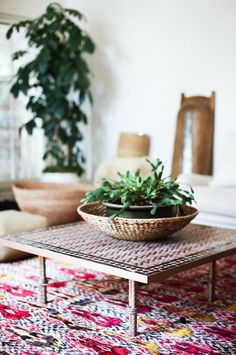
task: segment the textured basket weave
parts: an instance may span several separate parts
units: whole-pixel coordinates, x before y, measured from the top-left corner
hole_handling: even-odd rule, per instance
[[[187,225],[198,213],[197,209],[189,206],[185,206],[181,207],[184,214],[184,216],[165,218],[141,219],[120,218],[118,217],[111,221],[106,216],[106,208],[102,204],[95,202],[97,203],[89,203],[78,208],[78,212],[84,220],[93,226],[97,230],[117,239],[137,241],[144,241],[153,240],[167,236],[168,236],[178,231]]]

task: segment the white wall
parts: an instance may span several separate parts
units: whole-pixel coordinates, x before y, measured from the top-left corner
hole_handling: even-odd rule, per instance
[[[236,47],[236,0],[69,0],[59,1],[64,5],[78,9],[85,14],[88,20],[87,28],[97,44],[97,52],[90,61],[94,74],[95,105],[93,112],[93,154],[94,166],[106,158],[114,156],[118,137],[120,131],[144,132],[150,135],[152,139],[151,155],[161,157],[170,168],[174,138],[176,115],[182,91],[188,96],[197,94],[209,96],[212,90],[216,90],[216,116],[215,139],[215,173],[220,174],[224,173],[232,174],[236,161]],[[15,0],[0,0],[0,11],[19,15],[34,16],[40,13],[49,1]]]

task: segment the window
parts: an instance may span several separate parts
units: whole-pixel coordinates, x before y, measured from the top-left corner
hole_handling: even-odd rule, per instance
[[[1,24],[0,27],[0,54],[1,52],[0,61],[0,181],[4,181],[13,179],[17,177],[16,171],[18,171],[17,163],[20,159],[19,158],[20,150],[17,126],[16,118],[13,115],[13,101],[9,93],[13,72],[13,68],[11,60],[11,43],[6,40],[5,36],[8,26]]]
[[[15,51],[22,48],[23,39],[19,42],[19,37],[8,40],[6,38],[6,33],[9,25],[0,23],[0,110],[0,182],[18,179],[28,178],[29,179],[38,177],[42,168],[42,162],[41,160],[43,144],[42,134],[40,130],[36,131],[33,137],[28,137],[24,130],[20,138],[19,127],[30,118],[30,113],[25,110],[25,98],[21,96],[15,100],[9,92],[12,82],[13,76],[17,69],[16,63],[13,63],[11,59],[11,54]],[[20,42],[20,48],[17,46]]]

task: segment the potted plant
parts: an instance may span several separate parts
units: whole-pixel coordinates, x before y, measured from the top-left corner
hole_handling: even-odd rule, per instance
[[[81,201],[85,204],[92,202],[100,202],[106,206],[108,215],[112,221],[115,217],[134,218],[151,218],[181,216],[183,212],[181,207],[192,203],[194,200],[193,190],[190,186],[189,190],[181,188],[178,182],[174,179],[170,177],[163,177],[164,165],[158,158],[154,164],[149,160],[146,161],[150,164],[150,173],[142,180],[139,169],[134,175],[128,171],[124,174],[118,173],[119,177],[118,182],[103,178],[101,186],[94,191],[86,193],[86,197]]]
[[[32,118],[23,126],[30,136],[36,127],[40,126],[43,130],[46,138],[46,148],[43,158],[47,163],[44,172],[53,173],[76,173],[79,177],[84,171],[85,158],[81,148],[83,136],[80,126],[87,123],[87,117],[82,107],[86,100],[92,105],[92,100],[90,76],[90,70],[84,54],[93,54],[95,50],[95,45],[90,36],[77,24],[85,18],[80,12],[70,9],[64,9],[59,3],[51,3],[43,15],[33,20],[22,21],[11,26],[7,33],[7,39],[11,37],[13,33],[24,29],[28,46],[27,50],[19,50],[13,54],[13,60],[17,60],[30,54],[32,59],[18,69],[15,80],[11,88],[11,92],[15,98],[22,94],[27,95],[27,102],[26,109],[32,113]]]

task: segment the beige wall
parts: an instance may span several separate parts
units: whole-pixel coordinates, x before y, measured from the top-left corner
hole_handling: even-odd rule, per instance
[[[97,43],[97,53],[91,61],[94,74],[94,91],[96,96],[93,114],[93,161],[95,166],[100,160],[114,156],[119,131],[130,131],[144,132],[152,136],[152,149],[150,154],[154,157],[159,156],[170,166],[173,144],[176,114],[181,92],[191,95],[199,94],[209,96],[212,90],[216,91],[215,163],[215,173],[231,175],[236,162],[235,154],[236,148],[236,48],[235,44],[236,32],[236,0],[82,0],[65,0],[59,2],[69,7],[77,8],[87,16],[89,31]],[[0,11],[19,15],[34,16],[39,14],[49,1],[15,0],[0,0]]]

